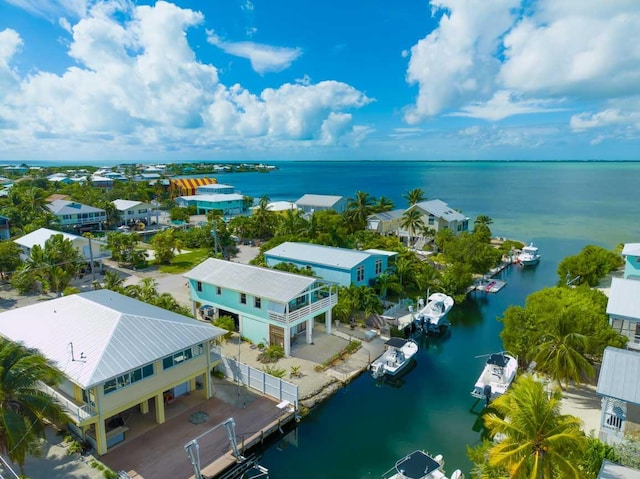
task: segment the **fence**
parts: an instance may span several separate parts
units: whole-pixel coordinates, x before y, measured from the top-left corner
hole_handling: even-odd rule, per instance
[[[240,363],[228,357],[222,356],[221,363],[217,366],[228,379],[239,382],[242,384],[280,401],[288,401],[298,409],[298,386],[268,374],[260,370],[246,364]]]

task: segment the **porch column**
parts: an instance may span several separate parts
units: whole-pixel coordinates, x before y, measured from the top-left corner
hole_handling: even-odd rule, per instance
[[[332,332],[332,311],[330,308],[325,314],[325,326],[327,334],[331,334]]]
[[[288,323],[283,327],[284,335],[284,350],[285,356],[290,356],[291,348],[291,327]]]
[[[194,377],[190,379],[189,380],[189,391],[192,392],[196,390],[196,378]]]
[[[148,399],[140,403],[140,411],[142,414],[146,414],[149,413],[149,401]]]
[[[313,318],[309,318],[306,322],[306,343],[310,345],[313,341],[313,332],[314,320]]]
[[[165,422],[165,418],[164,397],[162,392],[155,395],[156,407],[156,424],[162,424]]]
[[[103,455],[107,453],[107,447],[106,430],[104,422],[101,418],[96,423],[95,427],[96,429],[96,441],[97,451],[98,455]]]

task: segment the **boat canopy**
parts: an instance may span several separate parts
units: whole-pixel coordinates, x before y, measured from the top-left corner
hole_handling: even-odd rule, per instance
[[[440,467],[440,464],[423,451],[418,450],[399,460],[396,464],[396,471],[408,479],[419,479],[423,478]]]
[[[401,348],[406,344],[408,340],[406,339],[401,338],[397,337],[392,337],[394,338],[391,338],[385,342],[385,346],[396,348]]]
[[[493,365],[503,368],[507,365],[510,359],[510,357],[509,356],[502,353],[496,353],[491,355],[487,363]]]

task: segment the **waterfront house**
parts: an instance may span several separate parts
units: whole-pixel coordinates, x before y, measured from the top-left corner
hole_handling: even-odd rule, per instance
[[[8,240],[10,237],[10,220],[9,218],[4,216],[0,216],[0,241],[3,240]]]
[[[628,420],[631,416],[637,418],[640,411],[640,381],[638,381],[638,373],[640,369],[640,352],[622,349],[609,346],[605,349],[598,379],[597,393],[602,399],[600,431],[599,436],[601,440],[610,444],[623,441],[625,433],[638,433],[638,425]]]
[[[628,338],[627,348],[631,349],[640,350],[640,300],[640,281],[632,279],[612,278],[606,312],[609,317],[610,323],[613,329]]]
[[[120,217],[121,225],[129,225],[129,226],[138,222],[142,222],[147,225],[151,224],[153,218],[156,224],[158,223],[160,214],[157,208],[150,204],[145,202],[129,200],[117,199],[112,202],[119,213]]]
[[[127,426],[124,418],[131,414],[155,412],[155,420],[158,424],[165,422],[165,404],[193,391],[209,399],[212,395],[210,373],[220,358],[214,351],[214,343],[225,331],[195,320],[108,290],[98,290],[89,292],[71,295],[0,313],[0,335],[10,340],[40,350],[62,373],[65,379],[55,388],[41,384],[42,389],[56,397],[67,411],[71,419],[70,429],[82,439],[88,441],[100,455],[107,453],[112,446],[126,439]]]
[[[316,211],[333,210],[339,213],[343,213],[345,211],[347,204],[346,198],[339,196],[312,194],[305,194],[295,202],[299,208],[305,213],[312,213]]]
[[[134,175],[133,180],[139,182],[147,181],[149,184],[153,184],[150,182],[155,182],[163,178],[162,177],[159,173],[142,173],[140,174]]]
[[[171,198],[175,198],[181,196],[186,196],[195,195],[199,187],[218,183],[215,178],[172,178],[169,185]]]
[[[465,216],[461,213],[453,209],[446,203],[437,199],[417,203],[408,208],[406,211],[417,209],[421,214],[422,220],[425,226],[437,232],[445,229],[449,229],[455,234],[468,231],[469,218]]]
[[[369,216],[367,220],[367,229],[378,233],[385,236],[392,235],[398,235],[401,228],[401,220],[405,210],[401,209],[397,209],[391,211],[376,213]]]
[[[275,213],[280,215],[284,215],[287,211],[291,211],[295,212],[298,211],[298,207],[295,203],[287,201],[278,201],[274,202],[267,203],[267,210]],[[252,212],[253,212],[260,207],[256,206],[251,208]]]
[[[624,245],[622,253],[625,259],[625,264],[624,279],[633,279],[640,280],[640,243],[628,243]]]
[[[63,229],[71,229],[81,231],[90,231],[95,229],[102,230],[103,226],[107,219],[106,212],[104,209],[94,207],[71,201],[57,199],[46,206],[55,217]]]
[[[376,278],[389,269],[391,260],[396,256],[396,252],[370,249],[362,251],[306,243],[286,242],[269,250],[264,253],[265,260],[268,266],[272,267],[280,263],[290,263],[299,268],[308,269],[314,276],[345,286],[352,284],[359,286],[370,286],[375,283]]]
[[[244,198],[241,194],[214,194],[182,196],[175,199],[177,205],[183,207],[196,206],[196,214],[202,215],[214,210],[222,211],[225,216],[230,216],[239,214],[244,211]]]
[[[114,180],[111,178],[94,174],[94,175],[91,176],[91,182],[92,186],[102,188],[112,188],[114,184]]]
[[[183,276],[188,279],[194,314],[208,310],[214,318],[225,315],[234,318],[237,328],[241,335],[256,343],[282,346],[286,355],[290,355],[292,342],[299,336],[303,337],[307,344],[313,343],[314,320],[323,316],[326,333],[331,333],[331,312],[337,301],[336,287],[318,279],[245,264],[209,258]]]
[[[18,244],[21,248],[21,257],[22,261],[31,256],[31,251],[36,244],[44,249],[46,241],[55,235],[62,235],[64,239],[70,240],[74,247],[78,251],[88,264],[97,264],[102,271],[104,259],[111,258],[111,251],[107,249],[107,244],[96,239],[92,239],[77,235],[44,228],[41,228],[28,234],[15,239],[14,243]]]

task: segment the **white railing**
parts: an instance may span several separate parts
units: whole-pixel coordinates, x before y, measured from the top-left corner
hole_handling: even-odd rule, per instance
[[[269,319],[275,321],[290,323],[297,321],[300,319],[319,314],[321,310],[331,308],[337,304],[337,294],[332,294],[332,295],[290,312],[288,314],[269,311]]]
[[[96,415],[95,407],[85,404],[80,406],[55,389],[41,382],[39,384],[39,389],[53,397],[58,401],[71,417],[76,419],[79,422],[85,421]]]

